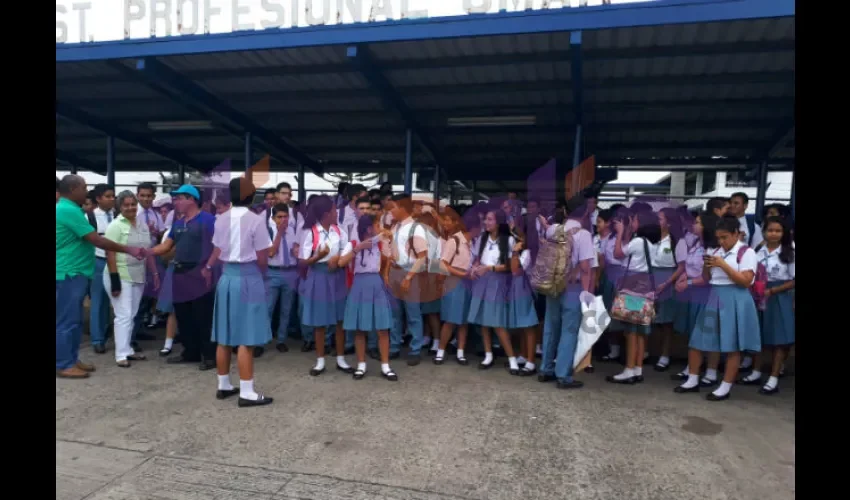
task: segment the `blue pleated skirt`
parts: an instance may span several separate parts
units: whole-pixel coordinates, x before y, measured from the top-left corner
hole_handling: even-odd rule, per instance
[[[471,292],[470,310],[467,323],[493,328],[507,328],[509,282],[510,278],[509,273],[488,272],[485,276],[473,281]]]
[[[381,276],[377,273],[359,273],[354,276],[353,284],[348,294],[344,311],[343,328],[348,331],[361,331],[366,332],[388,330],[393,326],[393,309],[388,290]]]
[[[303,325],[310,327],[326,327],[344,320],[345,310],[345,294],[344,271],[340,269],[331,271],[326,263],[317,263],[310,267],[307,274],[300,287],[299,296],[301,303],[301,321]],[[342,275],[342,288],[340,291],[340,279],[338,275]]]
[[[212,341],[228,346],[261,346],[269,342],[272,336],[264,283],[262,275],[256,262],[242,264],[234,263],[225,263],[216,288],[212,330]]]
[[[467,323],[470,308],[471,298],[471,281],[453,276],[449,276],[446,280],[444,288],[444,295],[440,302],[440,315],[443,322],[449,323],[455,325],[462,325]]]
[[[777,295],[773,295],[768,298],[765,309],[762,315],[762,344],[769,346],[783,346],[795,344],[795,317],[793,305],[794,298],[792,290]],[[783,285],[785,281],[768,282],[768,289]]]
[[[673,324],[674,331],[679,334],[690,336],[694,330],[697,320],[700,316],[706,305],[710,294],[710,288],[706,286],[691,286],[681,293],[677,293],[676,298],[679,303],[676,312]]]
[[[164,314],[169,314],[173,312],[172,291],[173,273],[174,267],[170,263],[163,276],[163,279],[160,285],[160,289],[157,298],[156,309]]]
[[[678,303],[675,296],[675,284],[671,284],[657,297],[655,303],[656,311],[656,315],[653,321],[654,324],[670,324],[674,322],[677,313]],[[654,279],[656,287],[668,280],[675,273],[675,268],[658,268],[654,270]]]
[[[605,269],[600,280],[600,290],[606,310],[610,311],[616,292],[616,284],[623,275],[623,267],[609,264]],[[612,320],[606,331],[622,331],[624,328],[624,324],[616,320]]]
[[[711,285],[707,302],[697,319],[688,347],[706,352],[735,352],[742,351],[759,352],[761,348],[761,340],[759,320],[754,300],[747,289],[734,285]]]
[[[538,316],[535,307],[535,296],[529,282],[527,277],[524,273],[519,276],[515,275],[511,277],[508,300],[508,328],[513,329],[527,328],[536,326],[539,322]]]

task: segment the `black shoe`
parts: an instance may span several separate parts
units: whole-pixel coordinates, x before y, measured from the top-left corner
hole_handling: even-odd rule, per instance
[[[539,383],[544,383],[553,381],[558,380],[556,376],[552,374],[546,374],[540,373],[542,374],[539,374],[537,379]]]
[[[688,393],[698,393],[700,389],[698,384],[690,388],[686,388],[680,385],[674,388],[674,392],[679,394]]]
[[[344,354],[347,355],[351,355],[355,353],[355,347],[353,346],[349,347],[346,347],[344,350]]]
[[[285,353],[289,352],[289,349],[287,345],[283,343],[278,343],[276,346],[277,351],[281,353]]]
[[[313,342],[304,342],[301,348],[301,352],[310,352],[314,350],[315,350],[315,343]]]
[[[706,400],[709,401],[722,401],[730,398],[731,392],[728,392],[726,395],[722,396],[717,396],[712,392],[708,394],[707,393]]]
[[[253,348],[253,358],[257,358],[261,357],[264,353],[266,349],[262,346],[258,346]]]
[[[200,362],[199,366],[199,370],[202,371],[207,371],[216,368],[216,364],[215,360],[211,360],[207,359],[209,360],[204,360]]]
[[[606,382],[625,385],[632,385],[636,383],[636,377],[631,377],[623,379],[618,379],[613,376],[606,376]]]
[[[669,363],[668,365],[655,364],[654,367],[655,371],[660,372],[666,372],[670,367]]]
[[[766,395],[773,395],[779,392],[779,387],[778,385],[773,388],[769,389],[764,386],[758,390],[759,394]]]
[[[394,371],[390,370],[389,372],[385,373],[384,374],[382,370],[381,376],[390,381],[398,381],[398,377],[396,373]]]
[[[522,367],[522,369],[520,369],[519,374],[522,377],[528,377],[537,374],[537,367],[529,369],[528,370],[527,365]]]
[[[356,380],[362,380],[365,376],[366,372],[358,369],[353,372],[353,379]]]
[[[413,367],[411,366],[416,366],[420,364],[421,360],[421,356],[419,355],[408,355],[407,360],[407,365]]]
[[[350,366],[346,368],[342,367],[338,364],[336,364],[336,369],[343,372],[347,374],[351,374],[355,372],[354,368]]]
[[[609,354],[608,354],[601,356],[598,360],[598,361],[605,362],[616,362],[618,361],[620,356],[618,356],[614,357]]]
[[[761,383],[761,377],[757,379],[753,380],[746,380],[746,377],[742,377],[744,378],[739,379],[737,383],[741,385],[760,385]]]
[[[456,358],[458,364],[462,366],[467,366],[469,365],[469,361],[465,357],[463,358]]]
[[[172,349],[168,349],[163,347],[159,352],[159,356],[164,357],[171,355]]]
[[[232,388],[234,389],[226,390],[218,390],[216,393],[216,399],[222,400],[234,395],[239,394],[240,390],[237,388]]]
[[[675,373],[677,374],[672,374],[670,377],[672,381],[682,381],[687,380],[688,376],[688,375],[680,373]]]
[[[478,368],[480,370],[485,370],[489,369],[493,367],[495,361],[494,360],[487,364],[483,362],[479,363]]]
[[[94,345],[93,348],[94,352],[98,354],[102,354],[106,353],[106,349],[104,345],[98,344],[99,345]]]
[[[376,349],[370,349],[366,352],[370,358],[374,360],[379,360],[380,358],[380,352]]]
[[[580,381],[576,380],[568,381],[559,379],[557,382],[556,387],[560,389],[575,389],[582,388],[584,384]]]
[[[309,373],[310,375],[315,377],[320,375],[324,372],[326,368],[322,368],[321,370],[318,370],[314,368],[312,368]]]
[[[718,384],[718,380],[715,380],[706,382],[704,377],[699,379],[699,386],[702,387],[711,387]]]
[[[154,340],[157,338],[153,335],[145,332],[138,332],[136,335],[136,340],[141,341],[149,341]]]
[[[444,364],[445,359],[442,357],[436,357],[436,355],[433,359],[433,363],[436,365],[440,365]]]
[[[166,361],[167,364],[179,364],[196,363],[200,362],[200,359],[187,358],[182,355],[174,358],[168,358]]]
[[[642,375],[638,375],[633,377],[635,383],[641,383],[644,381],[644,377]]]
[[[595,372],[595,368],[592,366],[586,366],[583,371],[588,374],[592,374]]]
[[[259,399],[255,400],[244,399],[240,397],[238,401],[238,407],[246,407],[261,406],[270,404],[273,402],[273,398],[259,395]]]
[[[135,352],[142,352],[143,350],[141,346],[136,341],[132,341],[131,344],[131,346]]]

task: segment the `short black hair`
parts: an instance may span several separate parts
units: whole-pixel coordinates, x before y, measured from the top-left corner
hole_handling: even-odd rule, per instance
[[[282,182],[278,184],[277,185],[275,189],[276,191],[280,191],[282,189],[287,188],[291,190],[292,190],[292,186],[287,182]]]
[[[406,211],[409,214],[413,213],[413,201],[410,194],[404,193],[400,193],[392,196],[391,200]]]
[[[244,177],[239,177],[231,180],[229,183],[230,200],[233,206],[238,206],[247,207],[251,206],[254,197],[256,193],[256,189],[250,181]]]
[[[92,189],[87,192],[87,199],[91,202],[96,205],[97,204],[96,200],[95,191]]]
[[[372,201],[368,196],[364,196],[357,199],[355,205],[358,205],[362,203],[366,203],[370,204],[373,202]]]
[[[338,185],[338,194],[341,195],[345,195],[350,184],[351,183],[345,182],[340,182]]]
[[[278,203],[272,207],[272,216],[276,215],[277,213],[282,212],[288,214],[289,214],[289,206],[283,203]]]
[[[648,203],[641,201],[636,201],[630,205],[630,210],[635,214],[648,211],[651,212],[653,211],[652,206]]]
[[[264,198],[270,195],[276,196],[277,193],[277,189],[275,188],[269,188],[264,191]]]
[[[95,185],[92,191],[94,192],[95,198],[98,198],[104,196],[106,192],[111,191],[114,193],[114,187],[104,183],[100,183]]]
[[[137,190],[137,194],[142,190],[146,189],[151,190],[155,195],[156,191],[156,188],[154,184],[149,182],[143,182],[138,185]]]
[[[733,215],[725,215],[719,219],[715,227],[715,231],[723,230],[727,231],[731,233],[739,232],[741,228],[739,219]]]
[[[716,210],[720,209],[725,205],[729,203],[729,199],[722,197],[715,197],[708,200],[706,204],[706,211],[713,212]]]
[[[597,215],[597,219],[600,219],[606,222],[610,221],[614,214],[614,212],[610,209],[600,209]]]
[[[730,200],[737,197],[742,199],[744,204],[747,205],[749,202],[749,196],[744,192],[735,192],[730,196]]]
[[[366,187],[362,184],[351,184],[347,189],[346,196],[349,200],[353,198],[363,192],[367,191]]]

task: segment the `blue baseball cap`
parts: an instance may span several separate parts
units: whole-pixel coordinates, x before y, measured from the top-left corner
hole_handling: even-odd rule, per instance
[[[194,198],[200,202],[200,194],[197,188],[191,185],[185,184],[170,193],[172,196],[181,194],[190,196]]]

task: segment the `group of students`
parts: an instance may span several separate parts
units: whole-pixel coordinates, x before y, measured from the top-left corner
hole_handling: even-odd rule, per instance
[[[478,369],[489,369],[495,365],[493,331],[508,360],[505,367],[511,375],[532,376],[566,389],[583,386],[574,376],[573,361],[583,314],[579,297],[582,291],[601,294],[609,309],[624,288],[652,290],[655,301],[655,318],[649,326],[613,321],[606,335],[609,351],[601,361],[624,360],[625,369],[607,381],[626,385],[642,382],[647,336],[654,330],[662,339],[656,371],[669,369],[672,332],[690,336],[688,366],[674,377],[683,381],[675,392],[692,392],[717,384],[721,354],[726,356],[726,375],[708,399],[727,399],[745,353],[755,354],[752,371],[740,383],[761,384],[761,346],[774,348],[770,375],[759,392],[773,394],[793,340],[794,249],[786,209],[781,204],[765,207],[763,231],[744,215],[748,200],[742,192],[728,200],[712,199],[703,212],[666,208],[656,213],[646,202],[597,210],[594,195],[580,196],[552,208],[530,198],[522,211],[518,200],[461,207],[437,207],[382,188],[369,193],[363,185],[343,186],[338,197],[312,195],[304,208],[293,203],[291,185],[284,183],[266,194],[264,204],[254,205],[255,188],[241,177],[216,194],[207,212],[199,190],[188,185],[170,193],[174,215],[162,214],[172,225],[156,245],[135,220],[137,197],[130,192],[120,193],[118,207],[125,222],[142,234],[107,233],[122,246],[142,245],[146,263],[113,251],[135,274],[115,270],[108,260],[102,283],[117,300],[131,282],[159,293],[156,309],[173,317],[161,355],[170,355],[177,329],[185,349],[169,363],[200,362],[201,369],[217,368],[219,400],[239,393],[238,406],[268,405],[273,399],[253,391],[253,360],[270,340],[276,322],[277,350],[287,352],[286,338],[294,323],[305,341],[302,350],[317,352],[310,376],[324,374],[327,345],[335,346],[335,368],[360,380],[367,375],[367,354],[380,360],[380,376],[393,382],[399,378],[389,365],[408,341],[407,364],[419,365],[423,349],[432,351],[434,364],[443,365],[451,348],[459,364],[468,365],[467,346],[471,331],[484,353]],[[553,296],[536,293],[529,278],[542,246],[570,238],[569,271],[563,292]],[[116,306],[116,358],[122,366],[144,358],[131,347],[133,325],[139,309],[135,291],[123,313],[119,356],[119,310]],[[758,306],[748,291],[761,263],[767,271],[768,289]],[[240,387],[234,388],[230,380],[231,354],[236,350]],[[172,255],[163,280],[159,280],[160,257]],[[351,367],[344,356],[353,350],[358,362]],[[703,353],[708,357],[704,376],[700,378]],[[510,333],[519,332],[517,349]]]

